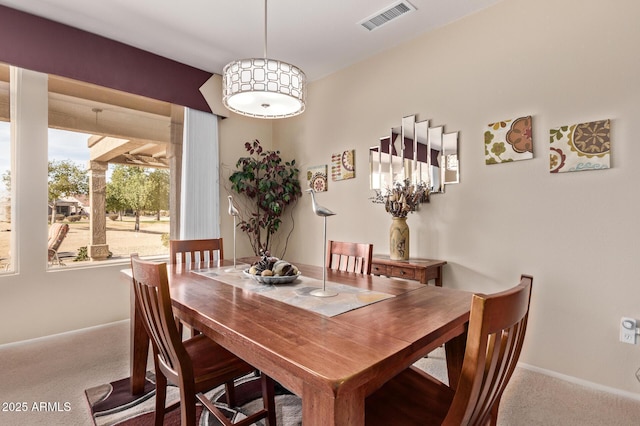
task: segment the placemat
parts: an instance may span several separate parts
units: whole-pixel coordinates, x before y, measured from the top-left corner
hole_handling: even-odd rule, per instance
[[[326,287],[338,292],[338,296],[326,297],[319,297],[308,294],[314,290],[322,287],[322,280],[301,276],[291,283],[270,285],[259,283],[242,272],[249,265],[237,265],[237,270],[233,271],[228,268],[216,268],[196,269],[191,271],[207,277],[214,278],[218,281],[249,291],[259,293],[264,296],[301,308],[330,317],[334,316],[393,297],[394,295],[364,289],[328,281],[326,283]]]

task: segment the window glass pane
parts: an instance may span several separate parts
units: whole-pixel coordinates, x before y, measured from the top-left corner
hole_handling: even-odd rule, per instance
[[[167,153],[171,132],[171,104],[58,77],[49,76],[49,197],[48,201],[49,243],[58,246],[49,251],[50,267],[66,267],[78,262],[86,262],[128,258],[133,251],[143,256],[167,254],[169,229],[169,165]]]
[[[89,158],[89,152],[87,141],[90,135],[69,131],[50,128],[48,132],[48,211],[49,233],[49,261],[51,265],[58,266],[63,265],[67,262],[75,260],[80,247],[86,247],[89,243],[89,220],[87,212],[89,208],[89,188],[87,166]],[[51,223],[58,224],[52,227]]]
[[[9,73],[9,67],[4,64],[0,64],[0,274],[12,271],[13,267],[11,260],[12,233],[11,200],[11,160],[12,156],[10,130]]]

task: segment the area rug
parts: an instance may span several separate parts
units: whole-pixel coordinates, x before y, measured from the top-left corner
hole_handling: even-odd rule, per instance
[[[129,377],[85,390],[85,394],[90,408],[95,426],[142,426],[153,425],[154,421],[155,389],[155,375],[148,371],[144,392],[135,398],[129,392]],[[260,379],[253,375],[248,375],[236,381],[236,396],[238,407],[230,408],[224,403],[224,385],[206,393],[207,397],[224,412],[227,417],[234,422],[244,418],[262,408]],[[301,400],[283,387],[276,383],[275,396],[277,425],[297,426],[302,424],[302,413]],[[205,409],[199,405],[197,408],[198,426],[218,426],[222,424]],[[166,413],[164,425],[180,425],[180,407]],[[167,407],[179,400],[179,391],[177,387],[170,385],[167,390]],[[265,426],[265,421],[257,421],[254,425]]]

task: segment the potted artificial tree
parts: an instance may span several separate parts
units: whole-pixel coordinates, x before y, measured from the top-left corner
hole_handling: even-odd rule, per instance
[[[250,156],[240,158],[236,164],[237,170],[232,173],[230,178],[232,190],[246,197],[238,216],[240,220],[238,226],[248,237],[255,255],[260,255],[264,253],[277,254],[272,252],[274,241],[274,236],[280,228],[282,222],[281,218],[288,206],[294,205],[302,194],[298,177],[299,171],[295,164],[295,160],[285,161],[281,158],[279,151],[264,150],[259,141],[255,140],[251,142],[245,142],[245,148]],[[285,257],[286,243],[279,257]]]

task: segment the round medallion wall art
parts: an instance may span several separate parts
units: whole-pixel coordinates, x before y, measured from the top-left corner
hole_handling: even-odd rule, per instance
[[[610,168],[610,119],[559,127],[550,130],[550,173],[556,173],[591,170],[606,169]]]

